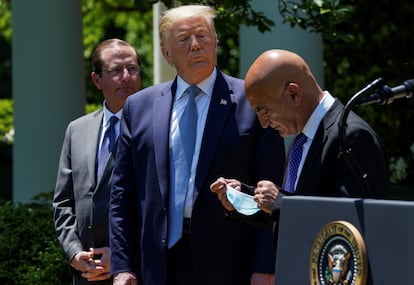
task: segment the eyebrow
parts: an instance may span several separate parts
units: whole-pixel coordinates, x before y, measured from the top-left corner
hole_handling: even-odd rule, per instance
[[[266,107],[264,106],[256,106],[254,109],[255,112],[257,113],[263,110],[266,110]]]

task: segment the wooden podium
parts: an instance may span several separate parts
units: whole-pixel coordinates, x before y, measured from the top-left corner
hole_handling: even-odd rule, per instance
[[[411,275],[414,271],[414,202],[391,200],[386,200],[292,196],[284,198],[281,208],[275,270],[275,285],[337,284],[342,285],[385,285],[414,284],[414,279]],[[346,261],[334,263],[335,256],[339,256]]]

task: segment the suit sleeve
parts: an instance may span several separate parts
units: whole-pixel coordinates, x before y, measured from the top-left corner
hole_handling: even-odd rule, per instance
[[[135,229],[136,222],[135,214],[136,204],[134,196],[135,187],[134,186],[132,154],[130,122],[128,107],[128,99],[124,106],[121,122],[121,128],[118,142],[118,146],[113,175],[113,183],[111,188],[109,217],[110,229],[111,265],[111,275],[122,272],[135,272],[136,264],[137,240]]]
[[[64,142],[62,147],[57,176],[57,180],[55,188],[53,203],[54,220],[57,237],[68,262],[72,259],[74,255],[83,250],[77,229],[74,195],[73,188],[71,158],[71,148],[70,144],[71,132],[71,125],[69,125],[66,131]]]
[[[264,180],[269,180],[280,185],[283,179],[283,175],[285,162],[285,154],[284,141],[274,129],[261,129],[258,140],[256,153],[257,153],[256,159],[257,181]],[[258,216],[259,220],[264,221],[268,228],[256,228],[256,253],[253,272],[260,273],[274,273],[275,263],[275,253],[273,243],[273,234],[272,230],[269,226],[272,222],[268,215],[260,211]],[[264,215],[264,217],[259,215]]]
[[[356,128],[348,133],[346,139],[347,146],[351,151],[348,156],[340,157],[337,161],[337,173],[336,186],[341,196],[348,197],[375,198],[386,199],[388,195],[388,177],[386,160],[382,145],[374,132],[369,128]]]
[[[226,209],[226,214],[229,218],[240,221],[241,222],[246,223],[259,228],[272,229],[273,225],[273,222],[271,218],[268,214],[263,211],[260,210],[260,211],[254,214],[249,216],[241,214],[234,210],[235,211],[227,211]],[[245,193],[250,195],[254,195],[254,193],[255,187],[244,183],[242,183],[241,186],[241,191]]]

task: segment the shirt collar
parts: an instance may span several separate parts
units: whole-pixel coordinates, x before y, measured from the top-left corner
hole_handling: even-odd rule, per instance
[[[213,91],[214,85],[216,79],[217,73],[216,67],[214,67],[213,72],[206,79],[196,85],[203,91],[203,93],[205,94],[210,97]],[[181,99],[185,91],[190,85],[186,82],[179,76],[177,76],[177,81],[176,100]]]
[[[324,91],[324,95],[322,99],[317,106],[308,120],[305,126],[302,131],[307,137],[309,139],[313,139],[315,135],[320,123],[327,112],[333,104],[335,100],[333,96],[327,91]]]
[[[103,104],[103,110],[104,114],[103,119],[103,126],[105,126],[105,127],[109,125],[109,121],[112,116],[116,116],[120,121],[122,113],[122,108],[116,113],[115,114],[110,111],[107,107],[106,105],[106,101],[104,101]]]

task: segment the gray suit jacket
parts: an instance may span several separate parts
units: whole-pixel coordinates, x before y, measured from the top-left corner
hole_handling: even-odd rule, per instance
[[[57,237],[66,257],[69,262],[74,255],[80,251],[87,250],[91,247],[100,247],[109,246],[108,229],[108,208],[111,176],[113,167],[113,155],[110,156],[100,181],[96,181],[96,161],[99,139],[103,117],[103,108],[81,117],[73,121],[68,125],[62,147],[53,202],[54,218]],[[91,284],[79,276],[79,272],[75,272],[75,284]],[[108,282],[95,282],[93,284],[113,284]]]

